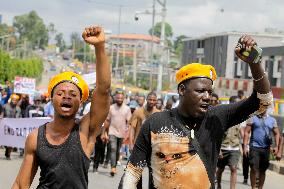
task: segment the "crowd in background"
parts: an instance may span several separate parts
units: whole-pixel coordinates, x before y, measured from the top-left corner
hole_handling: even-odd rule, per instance
[[[101,163],[103,168],[108,168],[109,164],[111,165],[110,174],[113,177],[116,173],[116,166],[121,164],[122,159],[128,160],[134,145],[135,140],[143,122],[154,112],[168,110],[177,107],[178,103],[178,96],[173,96],[165,102],[153,92],[146,95],[137,93],[138,94],[127,96],[122,90],[118,90],[109,96],[111,104],[109,114],[102,128],[102,133],[97,137],[93,158],[93,172],[97,172]],[[244,178],[243,183],[247,185],[249,177],[249,167],[252,167],[250,174],[251,183],[257,185],[263,185],[265,177],[265,172],[268,167],[271,154],[277,159],[281,159],[281,135],[278,128],[276,120],[272,117],[265,113],[262,117],[254,117],[246,122],[231,128],[226,132],[226,136],[224,136],[218,162],[216,174],[216,181],[218,188],[221,188],[221,179],[225,166],[229,166],[231,173],[231,188],[235,188],[236,182],[237,168],[242,156],[242,165]],[[0,118],[19,118],[42,117],[53,117],[54,111],[52,104],[48,96],[44,95],[38,95],[31,97],[25,94],[14,94],[10,81],[5,81],[6,87],[0,87]],[[77,117],[83,116],[89,112],[91,104],[89,98],[81,107],[78,112]],[[5,158],[10,161],[12,151],[18,151],[21,157],[25,150],[5,146]],[[238,91],[238,95],[230,97],[230,103],[235,103],[245,98],[243,91]],[[219,105],[219,100],[218,95],[213,93],[210,102],[211,106]],[[274,135],[274,149],[266,138],[271,133]],[[262,118],[264,120],[269,119],[267,126],[259,123]],[[142,188],[142,179],[137,186]],[[247,154],[249,146],[251,153]],[[261,166],[255,166],[260,163]],[[263,129],[260,127],[268,127]]]

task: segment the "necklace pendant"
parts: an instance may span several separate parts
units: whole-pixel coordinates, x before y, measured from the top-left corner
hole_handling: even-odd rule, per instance
[[[192,139],[194,139],[194,131],[195,130],[191,129],[190,134]]]

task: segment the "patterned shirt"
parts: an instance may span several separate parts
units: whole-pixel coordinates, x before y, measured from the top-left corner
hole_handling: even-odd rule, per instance
[[[217,159],[220,149],[223,136],[227,129],[248,119],[250,115],[258,110],[260,102],[255,91],[249,98],[236,103],[216,106],[207,111],[203,119],[190,121],[197,123],[195,128],[187,128],[189,120],[187,120],[178,114],[176,109],[152,114],[143,124],[135,144],[124,174],[119,185],[119,189],[135,189],[141,175],[144,167],[148,165],[149,171],[149,189],[170,189],[174,188],[185,189],[205,189],[214,188],[214,181]]]

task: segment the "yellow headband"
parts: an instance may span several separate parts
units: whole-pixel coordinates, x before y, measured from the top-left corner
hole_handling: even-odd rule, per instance
[[[211,79],[213,82],[217,77],[216,72],[213,66],[209,65],[205,65],[198,63],[190,63],[192,64],[188,64],[179,69],[176,74],[176,82],[179,84],[184,81],[191,78],[205,77]]]
[[[18,100],[19,100],[20,97],[16,94],[12,94],[10,97],[11,99],[14,98]]]
[[[62,73],[55,75],[50,81],[48,87],[48,93],[51,98],[52,94],[51,94],[54,88],[54,87],[63,82],[70,82],[76,85],[80,90],[82,97],[81,99],[82,101],[83,102],[87,100],[89,95],[89,89],[87,84],[84,80],[80,75],[73,72],[62,72]]]

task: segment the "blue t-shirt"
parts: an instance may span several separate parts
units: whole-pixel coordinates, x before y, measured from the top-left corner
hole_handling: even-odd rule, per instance
[[[262,148],[266,148],[269,147],[268,138],[270,134],[274,127],[277,127],[277,124],[276,119],[268,115],[267,116],[261,117],[255,116],[251,118],[252,130],[252,134],[250,140],[250,145],[254,147]]]
[[[52,103],[51,102],[50,100],[45,106],[44,109],[44,115],[47,116],[53,116],[54,114],[54,108]]]

